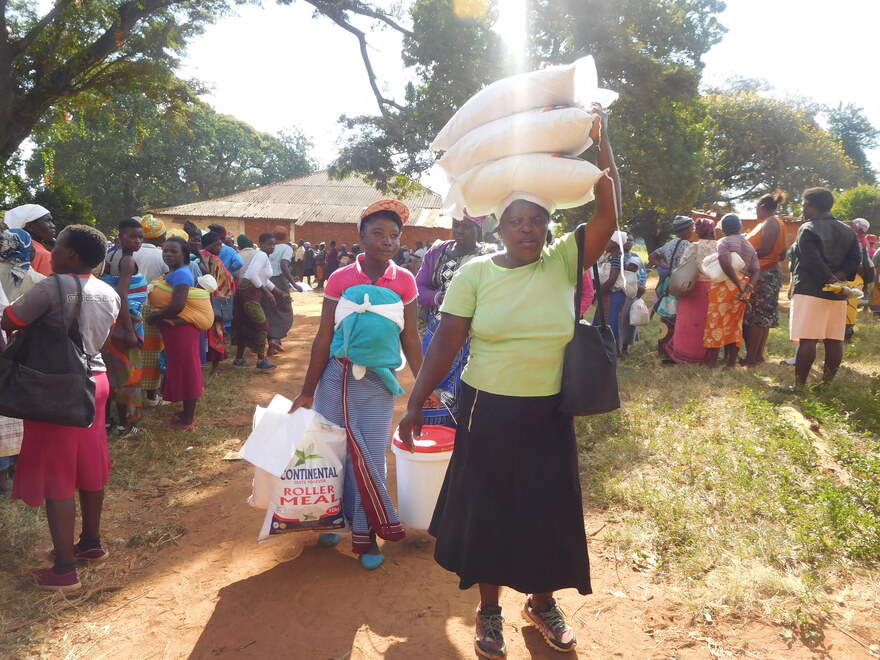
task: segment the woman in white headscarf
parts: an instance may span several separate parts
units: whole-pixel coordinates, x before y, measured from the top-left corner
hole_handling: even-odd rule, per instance
[[[3,219],[8,229],[24,229],[33,239],[32,248],[31,267],[37,272],[45,276],[52,275],[52,270],[49,251],[41,242],[55,239],[55,227],[51,214],[47,208],[37,204],[25,204],[7,211]]]

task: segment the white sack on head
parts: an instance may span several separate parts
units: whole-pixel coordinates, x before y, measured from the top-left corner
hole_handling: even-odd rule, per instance
[[[598,78],[593,56],[586,56],[569,65],[555,66],[502,79],[489,85],[469,99],[451,118],[437,136],[431,146],[432,151],[445,151],[450,149],[458,140],[477,127],[505,116],[532,109],[556,105],[575,106],[588,109],[594,101],[608,107],[618,96],[615,92],[598,87]]]
[[[480,163],[523,153],[562,153],[576,156],[587,150],[593,144],[588,134],[597,116],[579,108],[556,106],[531,110],[504,117],[475,128],[460,139],[439,159],[438,164],[450,177],[457,178]]]
[[[574,208],[592,201],[594,185],[605,173],[591,163],[574,157],[551,154],[529,153],[504,158],[480,164],[468,171],[455,182],[445,199],[444,206],[455,218],[466,206],[470,215],[484,215],[503,212],[500,204],[518,190],[551,201],[554,208],[549,208],[550,213],[557,209]]]

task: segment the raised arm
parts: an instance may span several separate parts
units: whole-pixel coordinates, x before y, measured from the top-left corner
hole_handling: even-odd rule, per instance
[[[589,134],[597,145],[597,166],[602,170],[607,170],[607,176],[600,179],[595,190],[596,211],[586,226],[585,238],[584,265],[588,267],[597,261],[618,225],[621,205],[621,186],[607,130],[607,115],[599,104],[594,104],[591,110],[599,116]]]

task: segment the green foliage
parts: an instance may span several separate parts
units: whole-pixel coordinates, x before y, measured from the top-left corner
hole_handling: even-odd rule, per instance
[[[595,56],[603,84],[622,93],[610,124],[625,186],[628,216],[634,217],[647,207],[656,215],[669,214],[689,207],[697,192],[702,167],[705,111],[698,99],[701,57],[724,33],[716,18],[725,5],[717,0],[616,0],[556,0],[529,4],[530,41],[525,59],[528,68],[570,62],[589,53]],[[393,188],[395,170],[414,178],[431,166],[436,158],[425,151],[433,138],[458,107],[483,86],[515,71],[497,34],[492,31],[495,3],[478,17],[456,17],[451,0],[419,0],[412,6],[413,33],[405,39],[404,63],[415,68],[416,81],[407,88],[404,106],[387,106],[382,116],[344,118],[349,137],[333,170],[343,175],[357,170],[382,189]],[[575,222],[584,214],[584,209],[559,215],[567,225]],[[671,156],[675,163],[669,168],[656,167],[658,157],[668,164]]]
[[[741,200],[750,200],[779,188],[793,194],[798,194],[809,186],[826,186],[836,190],[857,184],[858,170],[841,145],[830,133],[819,126],[815,118],[819,109],[802,100],[782,99],[752,91],[720,91],[705,96],[712,124],[703,189],[697,202],[705,208]]]
[[[407,85],[404,105],[388,105],[380,116],[343,117],[341,121],[348,132],[346,143],[331,168],[331,174],[342,178],[356,171],[380,189],[392,191],[398,194],[407,192],[408,180],[399,176],[414,178],[434,164],[434,157],[427,152],[427,147],[454,111],[482,86],[501,76],[501,64],[498,55],[502,50],[500,40],[492,30],[490,16],[471,20],[462,19],[455,14],[451,0],[417,0],[412,7],[413,35],[404,39],[404,65],[415,68],[416,81]]]
[[[197,100],[185,85],[179,84],[170,100],[138,93],[112,93],[109,106],[83,96],[80,109],[71,113],[57,110],[54,122],[44,121],[33,137],[37,146],[26,168],[31,179],[45,180],[47,191],[65,189],[81,199],[89,200],[102,228],[109,229],[121,218],[142,214],[145,210],[220,196],[310,172],[315,166],[308,152],[312,145],[298,129],[277,137],[259,132],[233,117],[219,114]]]
[[[874,127],[865,115],[863,109],[858,107],[851,103],[846,105],[841,104],[828,112],[829,129],[832,135],[841,142],[845,153],[855,164],[859,171],[861,180],[869,184],[877,184],[876,174],[867,158],[866,151],[877,147],[880,136],[880,130]]]
[[[42,186],[33,193],[21,197],[16,204],[33,203],[40,204],[51,211],[57,234],[67,225],[82,224],[95,227],[96,223],[90,200],[80,196],[72,186],[63,183],[55,185]]]
[[[832,213],[840,219],[850,221],[859,217],[866,219],[871,225],[871,233],[880,233],[880,186],[874,186],[866,184],[861,184],[839,194],[836,198]]]
[[[135,2],[120,0],[99,0],[87,3],[58,0],[48,6],[32,0],[15,0],[3,3],[5,27],[0,32],[0,120],[0,163],[6,163],[53,105],[72,105],[86,90],[105,98],[110,91],[140,90],[166,85],[188,39],[201,32],[206,24],[227,7],[227,0],[207,0],[200,2],[185,0],[142,0]]]

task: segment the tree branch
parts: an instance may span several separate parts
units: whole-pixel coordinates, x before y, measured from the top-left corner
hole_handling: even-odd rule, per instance
[[[13,56],[17,56],[31,46],[45,28],[56,20],[63,10],[69,6],[71,0],[58,0],[50,11],[25,34],[21,39],[11,42],[10,47]]]
[[[354,35],[358,40],[361,54],[371,88],[376,99],[381,114],[384,118],[389,118],[388,107],[403,111],[404,107],[392,100],[384,97],[378,87],[377,79],[368,54],[368,46],[365,33],[352,25],[346,18],[343,11],[336,8],[325,7],[320,1],[306,0],[340,27]]]
[[[350,11],[356,14],[375,19],[385,24],[405,36],[414,37],[414,33],[402,26],[385,13],[356,1],[339,3],[338,0],[307,0],[305,1],[314,6],[319,12],[332,18],[334,13],[342,15],[345,11]]]

